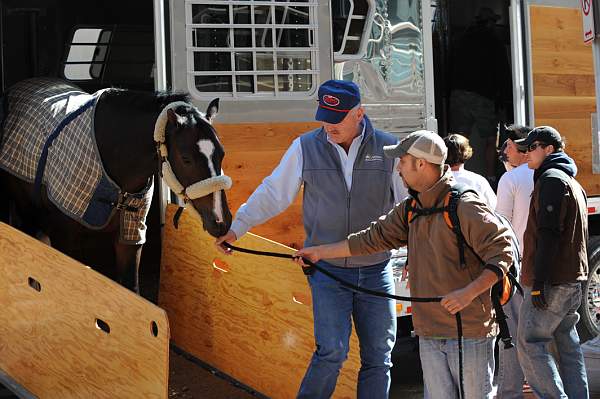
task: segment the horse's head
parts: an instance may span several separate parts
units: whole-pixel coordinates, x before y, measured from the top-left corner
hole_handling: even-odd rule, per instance
[[[167,121],[164,129],[166,149],[168,153],[167,157],[174,176],[181,186],[180,191],[165,177],[172,189],[185,198],[201,216],[205,230],[213,236],[217,237],[226,233],[231,225],[232,217],[228,206],[224,188],[228,188],[231,183],[229,178],[222,174],[222,163],[224,155],[224,150],[212,123],[218,111],[218,99],[214,99],[208,107],[205,115],[189,104],[182,104],[169,108],[166,113]]]

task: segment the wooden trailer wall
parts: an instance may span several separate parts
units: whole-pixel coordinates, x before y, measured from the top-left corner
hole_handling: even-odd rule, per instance
[[[535,125],[552,125],[566,138],[566,152],[576,161],[579,171],[577,178],[589,195],[600,195],[600,176],[592,174],[592,149],[591,114],[596,112],[594,71],[592,47],[583,43],[582,24],[582,17],[579,9],[571,8],[540,6],[531,5],[529,9],[530,15],[532,67]]]

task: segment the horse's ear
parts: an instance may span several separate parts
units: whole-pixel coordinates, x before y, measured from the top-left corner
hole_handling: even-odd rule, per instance
[[[184,126],[187,122],[187,118],[188,117],[177,114],[172,108],[167,110],[167,117],[168,121],[178,127],[180,126]]]
[[[179,120],[178,116],[172,108],[167,110],[167,117],[168,121],[172,124],[177,125],[179,124]]]
[[[218,113],[219,105],[219,98],[217,98],[212,100],[208,106],[206,113],[206,117],[209,122],[212,123],[212,122],[216,117]]]

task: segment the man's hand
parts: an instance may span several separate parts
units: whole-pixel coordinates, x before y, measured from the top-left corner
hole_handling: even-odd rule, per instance
[[[453,291],[445,296],[444,296],[440,303],[445,309],[453,315],[467,307],[472,301],[475,297],[470,289],[464,288]]]
[[[532,303],[535,308],[539,310],[546,310],[548,306],[545,299],[544,290],[544,282],[534,281],[533,288],[532,287],[531,297]]]
[[[229,230],[226,234],[222,236],[217,238],[215,241],[215,245],[220,252],[227,255],[231,255],[233,251],[222,244],[225,242],[230,243],[230,244],[234,243],[237,239],[237,237],[235,233],[231,230]]]
[[[322,258],[321,253],[321,246],[315,246],[313,247],[308,247],[298,250],[294,255],[294,261],[298,264],[303,267],[308,267],[303,261],[303,257],[309,260],[314,263],[318,262]]]
[[[317,246],[307,247],[297,251],[293,256],[295,262],[304,267],[307,267],[302,260],[302,256],[314,263],[322,259],[350,257],[351,255],[347,239],[339,242]]]

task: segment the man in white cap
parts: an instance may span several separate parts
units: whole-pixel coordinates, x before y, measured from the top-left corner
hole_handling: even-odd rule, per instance
[[[399,158],[398,171],[417,204],[415,208],[409,208],[411,198],[399,203],[390,212],[371,224],[369,228],[349,235],[346,240],[331,244],[302,249],[295,254],[315,262],[322,258],[354,256],[376,253],[408,244],[409,283],[412,297],[443,297],[441,303],[413,303],[413,322],[419,341],[426,395],[430,399],[457,398],[459,386],[458,338],[454,314],[461,312],[463,323],[464,351],[464,398],[491,398],[494,366],[493,350],[494,338],[497,333],[490,296],[490,288],[504,276],[512,261],[512,250],[507,230],[492,213],[491,209],[473,193],[466,192],[458,202],[457,212],[463,236],[474,252],[465,251],[465,266],[459,266],[456,235],[447,225],[440,209],[455,182],[449,167],[444,165],[447,149],[441,137],[430,131],[416,131],[397,144],[383,148],[387,157]],[[483,263],[478,260],[475,253],[482,259]]]

